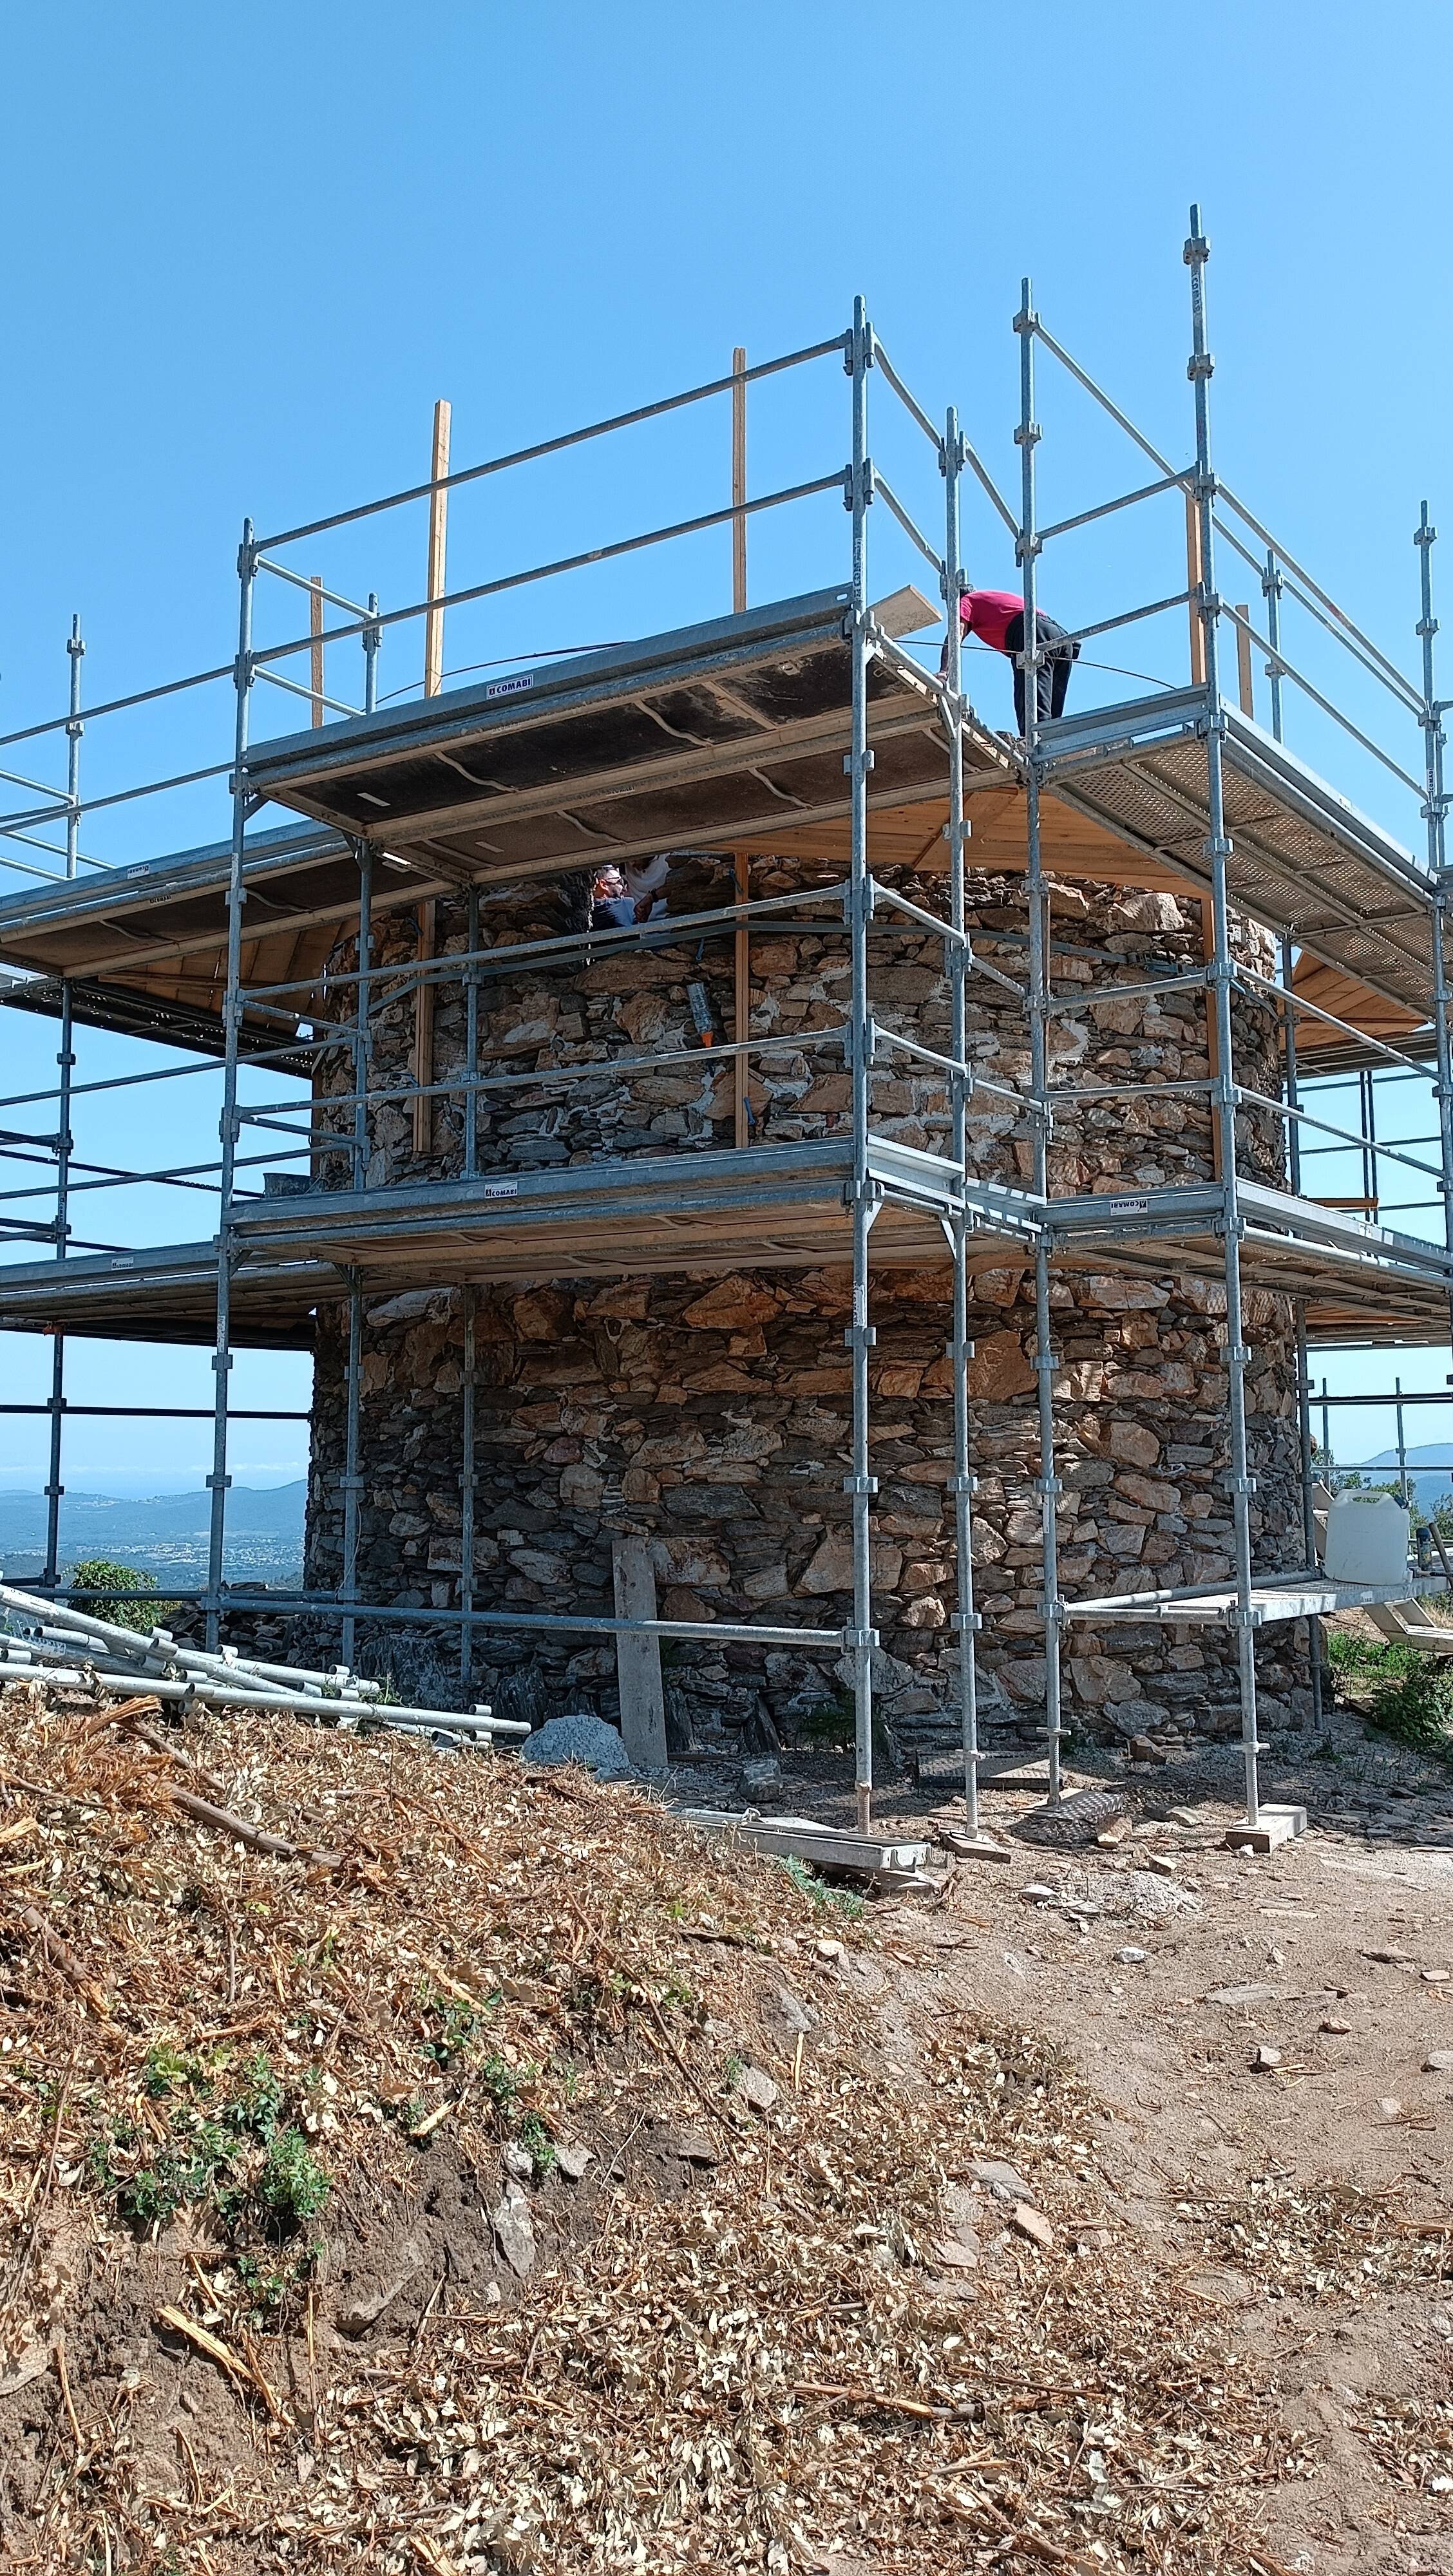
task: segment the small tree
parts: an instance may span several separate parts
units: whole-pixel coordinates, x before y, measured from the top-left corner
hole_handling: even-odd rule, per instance
[[[178,1605],[157,1599],[157,1579],[147,1572],[104,1559],[94,1559],[76,1564],[71,1578],[74,1589],[102,1596],[78,1605],[106,1623],[146,1633]]]

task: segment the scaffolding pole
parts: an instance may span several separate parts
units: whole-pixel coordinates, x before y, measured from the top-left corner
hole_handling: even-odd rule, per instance
[[[1021,519],[1016,548],[1023,586],[1023,643],[1019,660],[1023,675],[1025,746],[1026,883],[1028,912],[1030,1068],[1034,1195],[1042,1205],[1047,1199],[1050,1124],[1048,1048],[1050,949],[1049,897],[1042,862],[1038,677],[1043,658],[1037,631],[1036,451],[1041,433],[1035,418],[1034,347],[1037,323],[1027,276],[1014,326],[1020,342],[1021,415],[1015,438],[1021,453]],[[1062,1488],[1055,1474],[1054,1371],[1047,1230],[1041,1223],[1035,1238],[1035,1322],[1039,1473],[1033,1485],[1040,1504],[1049,1805],[1058,1806],[1062,1791],[1061,1618],[1058,1563],[1058,1502]]]
[[[216,1339],[212,1362],[215,1378],[213,1465],[206,1482],[211,1497],[205,1644],[210,1652],[219,1647],[226,1518],[229,1377],[232,1365],[230,1312],[233,1258],[230,1237],[232,1191],[239,1130],[238,1075],[242,1006],[241,971],[247,793],[245,771],[251,690],[253,685],[252,616],[258,557],[252,520],[245,520],[238,556],[239,596],[238,652],[234,669],[235,701],[232,838],[227,895],[226,979],[223,1006],[225,1051],[220,1146]]]
[[[72,998],[70,979],[61,976],[60,1042],[56,1060],[59,1070],[56,1136],[56,1193],[55,1244],[57,1261],[65,1261],[70,1228],[68,1211],[71,1157],[75,1146],[71,1130],[71,1093],[75,1063]],[[64,1333],[57,1332],[53,1341],[46,1499],[45,1583],[52,1587],[58,1582],[60,1502],[63,1496],[63,1431],[65,1404],[66,1343]],[[80,744],[85,729],[81,717],[81,662],[85,651],[79,614],[75,614],[67,642],[69,665],[69,712],[66,728],[67,743],[66,878],[72,881],[78,873],[80,813]]]
[[[1209,383],[1214,363],[1207,345],[1204,276],[1210,246],[1201,229],[1200,208],[1192,205],[1184,257],[1190,276],[1193,345],[1189,370],[1194,392],[1196,435],[1196,499],[1201,535],[1200,617],[1204,639],[1208,712],[1206,738],[1208,834],[1203,847],[1213,874],[1213,956],[1207,971],[1215,983],[1220,1071],[1214,1088],[1220,1139],[1228,1388],[1237,1605],[1232,1617],[1237,1639],[1247,1826],[1256,1827],[1260,1817],[1251,1553],[1250,1499],[1255,1488],[1248,1468],[1240,1252],[1243,1224],[1240,1210],[1231,1000],[1233,975],[1226,869],[1232,846],[1226,830],[1223,770],[1224,709],[1219,676],[1219,613],[1214,574],[1214,479],[1211,462]]]
[[[382,627],[379,621],[379,599],[375,592],[368,593],[368,620],[363,627],[362,642],[365,669],[364,712],[368,714],[375,712],[378,704],[378,661],[382,638]]]
[[[967,584],[961,565],[960,478],[968,457],[955,408],[948,409],[940,461],[945,481],[945,542],[943,588],[947,624],[945,716],[949,747],[949,793],[950,921],[955,934],[950,950],[952,1155],[961,1176],[968,1165],[967,978],[971,960],[966,917],[965,844],[971,829],[964,816],[962,765],[963,737],[962,646],[959,599]],[[953,1263],[952,1331],[948,1349],[953,1388],[953,1471],[949,1486],[954,1501],[958,1668],[966,1827],[971,1835],[979,1832],[979,1763],[975,1600],[972,1549],[972,1498],[976,1485],[971,1471],[967,1371],[975,1349],[968,1337],[967,1216],[961,1199],[949,1226]]]
[[[1271,650],[1265,668],[1269,684],[1271,731],[1278,743],[1283,740],[1283,720],[1282,665],[1280,659],[1280,605],[1284,584],[1274,551],[1268,547],[1262,577],[1262,589],[1266,604],[1267,637]]]
[[[76,1060],[73,1044],[72,998],[69,979],[61,979],[60,1044],[56,1059],[60,1072],[56,1151],[56,1204],[55,1239],[57,1260],[63,1262],[67,1254],[69,1173],[73,1142],[70,1130],[71,1079]],[[63,1425],[65,1412],[65,1336],[57,1331],[53,1344],[49,1431],[48,1475],[45,1490],[47,1509],[44,1581],[52,1588],[58,1580],[60,1502],[63,1495],[62,1466]]]
[[[1428,868],[1433,887],[1432,952],[1441,1174],[1445,1245],[1453,1256],[1453,1033],[1450,1029],[1450,997],[1446,943],[1448,889],[1446,876],[1444,755],[1446,738],[1442,720],[1443,710],[1437,697],[1434,640],[1439,627],[1433,609],[1432,550],[1437,534],[1424,500],[1414,540],[1419,555],[1420,613],[1417,631],[1421,646],[1425,787],[1423,815],[1426,824]],[[1453,1293],[1450,1289],[1450,1338],[1453,1342]]]
[[[871,1816],[873,1767],[871,1505],[877,1488],[870,1471],[869,1412],[869,1357],[874,1338],[869,1311],[869,1240],[879,1200],[869,1174],[869,1114],[873,1036],[867,984],[867,927],[873,905],[867,846],[867,783],[873,757],[868,741],[869,622],[866,513],[872,498],[872,469],[867,447],[867,376],[874,356],[864,299],[856,298],[847,361],[852,383],[851,546],[851,750],[849,755],[851,858],[847,906],[850,941],[850,1001],[848,1042],[853,1114],[852,1237],[852,1320],[844,1336],[852,1358],[852,1468],[843,1485],[851,1498],[856,1800],[858,1830],[867,1831]]]
[[[358,968],[352,1037],[353,1095],[352,1184],[355,1193],[365,1190],[369,1157],[368,1101],[370,1060],[369,1012],[372,966],[372,911],[374,856],[371,842],[361,838],[354,846],[359,882],[357,949]]]
[[[477,1291],[473,1284],[466,1284],[461,1292],[463,1342],[461,1384],[460,1584],[460,1681],[467,1687],[472,1680],[474,1639],[475,1513],[477,1478],[476,1445],[476,1355],[475,1332]]]
[[[1305,1299],[1296,1299],[1293,1304],[1297,1382],[1299,1465],[1304,1561],[1309,1573],[1315,1572],[1317,1560],[1314,1494],[1314,1472]],[[1279,945],[1282,986],[1288,998],[1283,1009],[1285,1067],[1284,1082],[1287,1107],[1294,1112],[1299,1106],[1296,1017],[1290,998],[1293,985],[1293,945],[1289,936],[1282,936]],[[1309,1677],[1313,1725],[1320,1728],[1322,1717],[1321,1659],[1321,1624],[1315,1616],[1308,1617]],[[1302,1195],[1300,1122],[1294,1115],[1287,1120],[1288,1175],[1293,1196]],[[1273,724],[1280,721],[1279,707],[1273,706]]]
[[[472,882],[468,890],[467,907],[468,960],[465,981],[465,1035],[466,1089],[462,1112],[463,1134],[463,1171],[466,1178],[476,1178],[478,1163],[478,1078],[480,896],[478,884]]]
[[[342,1622],[341,1659],[351,1669],[355,1652],[356,1626],[352,1613],[357,1601],[357,1574],[360,1508],[363,1479],[360,1469],[363,1294],[361,1275],[355,1266],[348,1271],[348,1333],[345,1388],[345,1464],[341,1483],[343,1503],[342,1553],[340,1595],[345,1607]]]

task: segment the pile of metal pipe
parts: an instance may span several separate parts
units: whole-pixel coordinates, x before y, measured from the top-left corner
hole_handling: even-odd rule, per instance
[[[524,1737],[530,1730],[524,1723],[495,1718],[487,1705],[477,1705],[470,1713],[397,1705],[384,1701],[382,1683],[357,1677],[344,1665],[325,1672],[249,1659],[230,1647],[215,1654],[179,1641],[164,1627],[135,1631],[70,1606],[45,1600],[0,1583],[0,1679],[41,1678],[56,1686],[128,1696],[144,1691],[165,1703],[267,1711],[323,1718],[350,1731],[363,1722],[477,1738]]]

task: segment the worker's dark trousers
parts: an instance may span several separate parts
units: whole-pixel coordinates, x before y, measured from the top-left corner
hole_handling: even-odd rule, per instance
[[[1071,669],[1080,652],[1078,640],[1068,639],[1063,628],[1041,611],[1036,616],[1037,641],[1047,652],[1036,673],[1037,718],[1041,723],[1059,717],[1063,711]],[[1004,653],[1015,658],[1024,651],[1024,618],[1022,613],[1010,620],[1005,630]],[[1014,695],[1017,729],[1022,737],[1025,732],[1025,675],[1016,658],[1014,665]]]

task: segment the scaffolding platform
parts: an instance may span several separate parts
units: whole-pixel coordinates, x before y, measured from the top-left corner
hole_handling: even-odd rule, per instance
[[[84,1255],[57,1262],[0,1265],[0,1329],[208,1347],[215,1345],[218,1292],[218,1248],[215,1240],[144,1248],[133,1252]],[[253,1260],[233,1281],[238,1346],[263,1349],[311,1350],[313,1343],[312,1315],[319,1301],[342,1293],[342,1282],[325,1266],[269,1257]]]
[[[1453,1261],[1445,1248],[1239,1176],[1237,1193],[1242,1226],[1242,1274],[1247,1285],[1307,1301],[1307,1325],[1319,1342],[1344,1342],[1369,1347],[1446,1342]],[[1092,1195],[1050,1201],[1047,1215],[1056,1266],[1084,1268],[1100,1253],[1102,1265],[1164,1280],[1169,1272],[1215,1281],[1224,1281],[1224,1192],[1217,1182],[1130,1195]]]
[[[812,1270],[851,1263],[854,1148],[850,1133],[783,1144],[630,1155],[612,1161],[450,1178],[363,1191],[309,1186],[234,1204],[229,1232],[232,1296],[242,1338],[259,1346],[308,1347],[313,1310],[345,1295],[350,1270],[377,1296],[428,1281],[442,1288],[688,1271],[710,1277],[743,1268]],[[1030,1267],[1036,1234],[1047,1220],[1054,1271],[1224,1280],[1220,1186],[1046,1203],[1028,1193],[960,1177],[950,1160],[870,1132],[866,1176],[878,1203],[869,1243],[874,1272],[951,1266],[951,1218],[964,1207],[967,1274]],[[1242,1270],[1245,1287],[1306,1298],[1308,1327],[1321,1342],[1380,1347],[1445,1341],[1453,1263],[1441,1250],[1246,1182]],[[215,1333],[218,1251],[214,1242],[0,1267],[0,1327],[206,1343]]]
[[[0,901],[0,971],[8,970],[5,999],[22,1007],[57,1012],[62,977],[77,1021],[221,1057],[224,1053],[223,1004],[226,991],[227,899],[233,844],[222,841],[11,895]],[[351,847],[335,832],[312,824],[288,826],[247,839],[243,873],[245,897],[239,1046],[245,1055],[276,1047],[306,1014],[307,991],[337,941],[358,918],[358,871]],[[374,908],[405,905],[448,891],[447,881],[411,870],[380,880]],[[244,988],[296,980],[301,986],[297,1011],[261,1007]],[[46,979],[29,990],[19,977]]]
[[[1190,881],[1208,890],[1212,882],[1206,744],[1214,714],[1222,729],[1225,824],[1231,843],[1226,886],[1231,905],[1425,1022],[1434,1018],[1432,944],[1433,902],[1427,876],[1404,847],[1317,776],[1257,723],[1202,687],[1194,686],[1058,719],[1039,728],[1038,749],[1044,789],[1141,851],[1159,853]]]
[[[1128,1623],[1232,1626],[1239,1603],[1235,1583],[1106,1597],[1088,1601],[1062,1600],[1059,1613],[1064,1622],[1092,1622],[1103,1627]],[[1331,1580],[1320,1573],[1293,1572],[1253,1580],[1250,1598],[1250,1620],[1255,1627],[1332,1615],[1336,1611],[1407,1599],[1408,1585],[1370,1585]]]
[[[442,1285],[691,1270],[726,1272],[741,1266],[810,1267],[851,1258],[851,1224],[847,1194],[855,1165],[852,1138],[845,1136],[781,1145],[663,1154],[423,1183],[370,1192],[308,1190],[256,1203],[235,1215],[231,1238],[240,1259],[284,1254],[359,1269],[371,1284],[427,1278]],[[867,1176],[880,1201],[872,1238],[876,1260],[912,1264],[948,1257],[940,1222],[959,1202],[958,1175],[950,1162],[884,1138],[868,1138]]]
[[[365,834],[462,882],[504,882],[693,847],[733,846],[738,838],[847,817],[852,791],[843,763],[852,731],[852,593],[836,587],[377,712],[253,746],[245,763],[249,794],[281,803],[345,834]],[[949,746],[938,689],[880,629],[867,671],[874,754],[868,792],[869,808],[944,798]],[[965,727],[964,769],[1008,780],[1014,769],[1003,741],[970,718]]]

